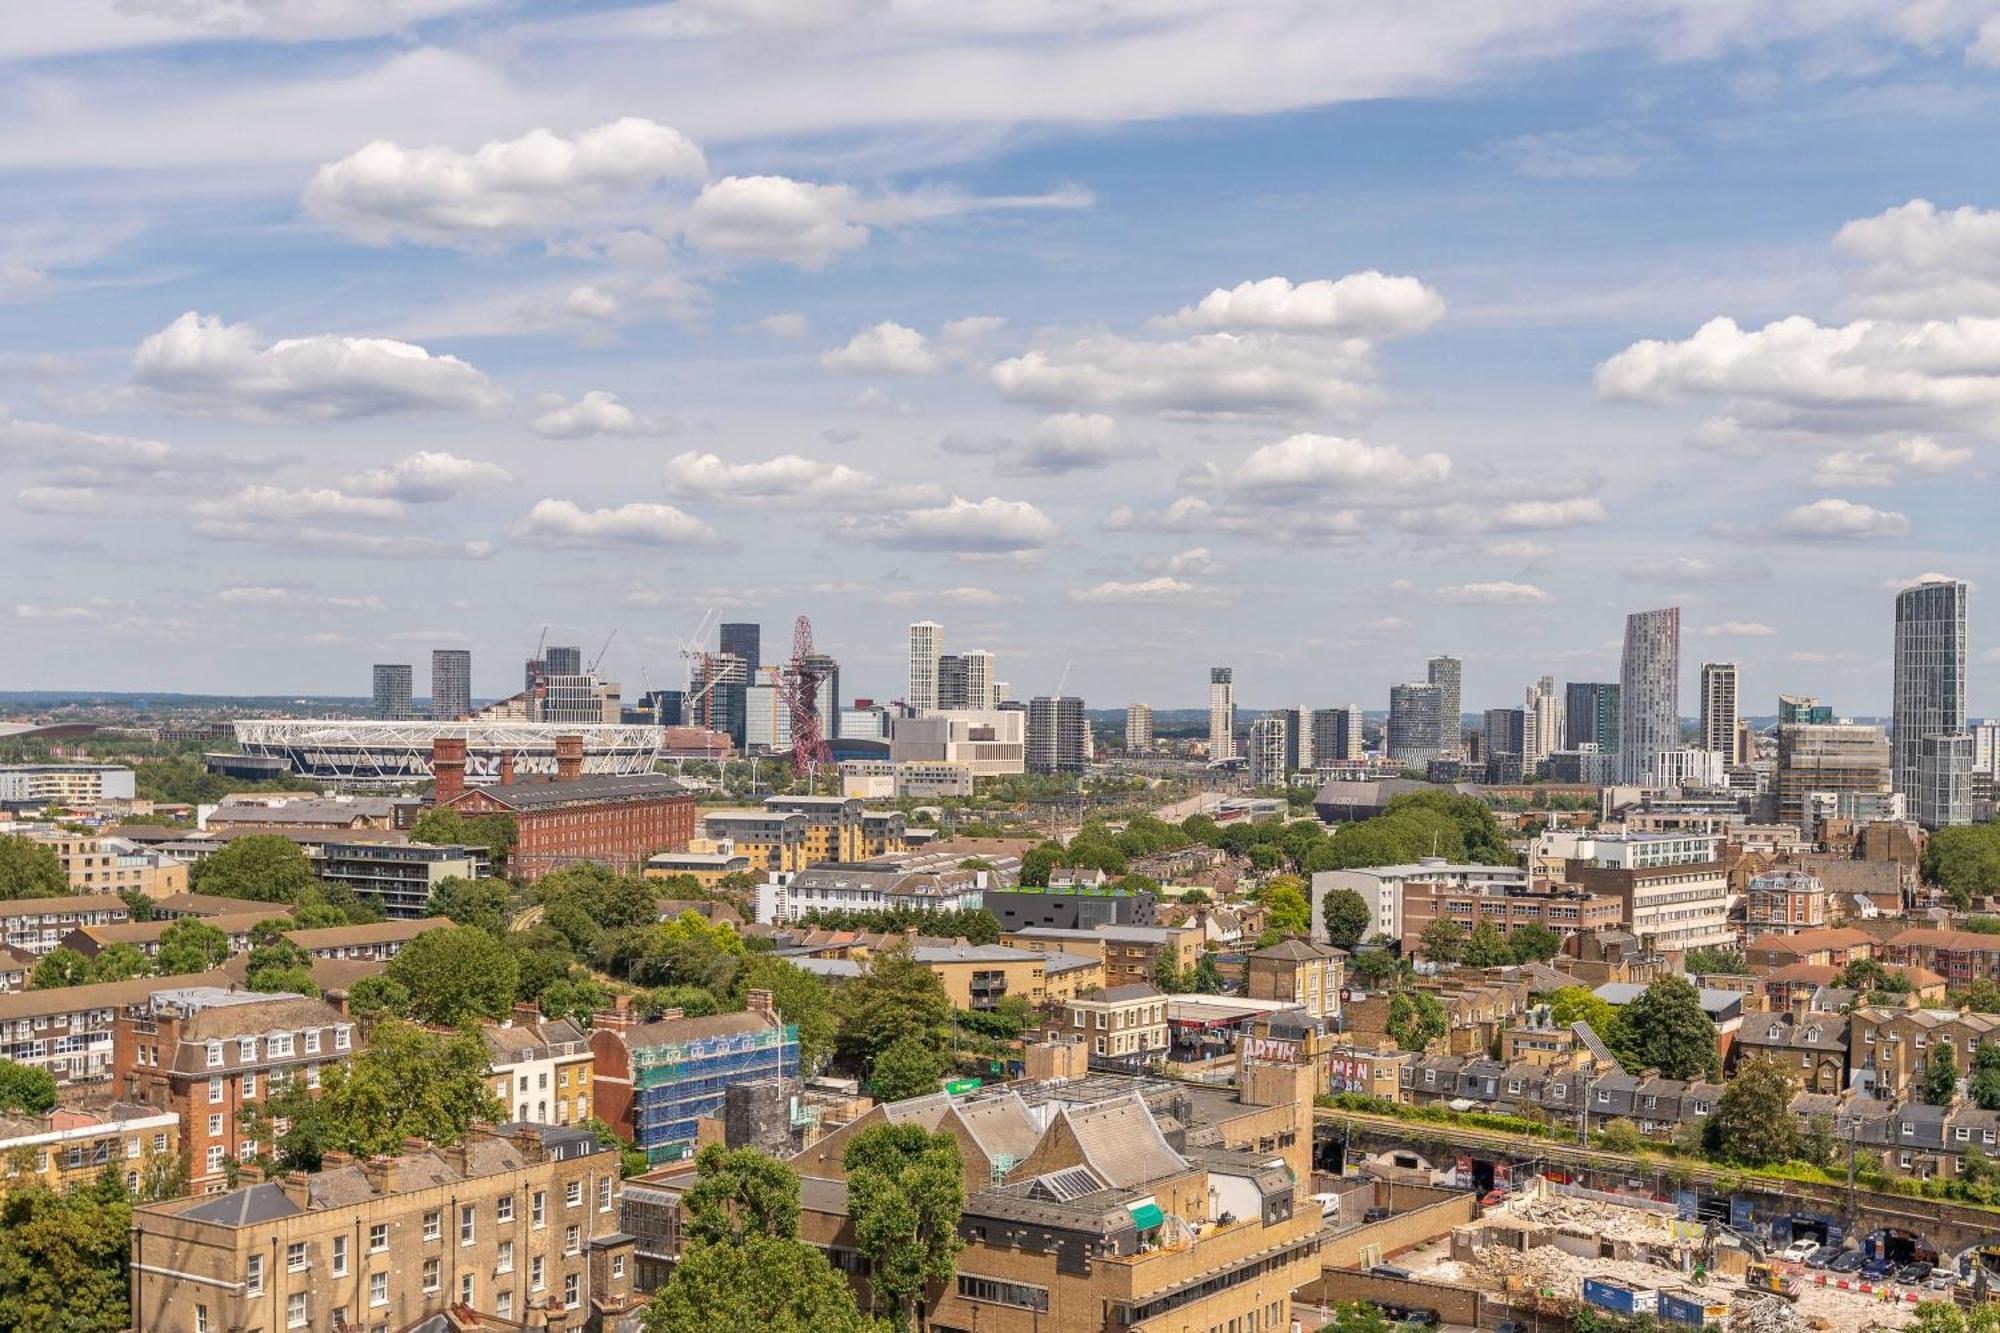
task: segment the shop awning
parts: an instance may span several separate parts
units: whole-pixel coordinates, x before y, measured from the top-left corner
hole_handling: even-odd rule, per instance
[[[1149,1200],[1129,1205],[1129,1211],[1136,1227],[1142,1231],[1162,1226],[1164,1222],[1164,1215],[1157,1203]]]

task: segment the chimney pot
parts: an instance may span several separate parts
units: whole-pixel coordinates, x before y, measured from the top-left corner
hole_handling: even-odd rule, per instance
[[[512,786],[515,779],[515,759],[513,753],[509,751],[502,754],[499,764],[499,784],[503,786]]]

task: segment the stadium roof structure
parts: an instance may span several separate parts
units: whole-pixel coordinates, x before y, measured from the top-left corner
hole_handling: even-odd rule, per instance
[[[556,723],[494,720],[451,721],[350,719],[346,720],[247,719],[234,722],[237,743],[244,753],[282,758],[294,774],[344,786],[397,787],[431,781],[431,747],[438,738],[463,739],[467,750],[466,781],[471,784],[498,783],[502,756],[511,756],[518,776],[556,775],[556,738],[570,736],[583,740],[583,774],[594,776],[629,776],[651,772],[665,739],[665,728],[648,725]]]

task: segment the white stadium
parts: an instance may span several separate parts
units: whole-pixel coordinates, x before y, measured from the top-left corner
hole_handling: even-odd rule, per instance
[[[630,775],[650,772],[665,740],[665,729],[660,726],[489,721],[251,719],[234,722],[236,739],[242,753],[282,759],[294,774],[342,786],[402,786],[431,780],[431,746],[437,738],[461,738],[467,743],[467,783],[498,782],[502,755],[512,755],[517,774],[554,776],[557,737],[574,736],[583,740],[583,770],[586,775]]]

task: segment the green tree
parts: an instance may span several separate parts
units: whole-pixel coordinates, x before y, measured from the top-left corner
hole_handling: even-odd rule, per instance
[[[651,986],[669,984],[700,986],[720,995],[730,991],[747,952],[744,942],[729,922],[711,922],[690,909],[676,919],[654,925],[640,940],[640,954],[627,965],[627,974],[634,983]]]
[[[1753,1167],[1788,1160],[1798,1153],[1800,1135],[1796,1117],[1790,1112],[1790,1102],[1797,1089],[1787,1073],[1769,1057],[1756,1057],[1742,1062],[1718,1099],[1709,1127],[1713,1149],[1724,1160]]]
[[[1163,948],[1156,952],[1150,978],[1153,986],[1164,994],[1177,994],[1185,989],[1183,976],[1176,964],[1174,954]]]
[[[1386,1029],[1404,1051],[1421,1051],[1432,1041],[1444,1035],[1449,1024],[1443,1005],[1433,996],[1423,991],[1399,991],[1390,999]]]
[[[1044,843],[1028,851],[1022,858],[1019,882],[1023,887],[1046,887],[1052,871],[1062,863],[1062,849],[1058,844]]]
[[[1923,1087],[1923,1100],[1928,1105],[1944,1107],[1952,1105],[1957,1096],[1958,1072],[1952,1047],[1938,1042],[1930,1047]]]
[[[957,1142],[947,1133],[931,1133],[914,1123],[877,1125],[854,1136],[842,1154],[848,1182],[847,1211],[855,1229],[857,1247],[871,1265],[871,1291],[878,1306],[885,1302],[902,1325],[913,1311],[920,1322],[928,1287],[952,1279],[955,1257],[964,1245],[957,1228],[965,1199],[964,1169]]]
[[[875,1097],[886,1102],[903,1100],[936,1092],[948,1066],[944,1056],[923,1039],[914,1035],[904,1035],[878,1053],[871,1066],[870,1081]]]
[[[1630,1053],[1629,1069],[1653,1068],[1666,1078],[1691,1079],[1713,1070],[1717,1064],[1716,1027],[1702,1009],[1696,989],[1682,977],[1669,975],[1657,980],[1623,1009],[1618,1022],[1624,1046],[1621,1055]]]
[[[199,892],[260,902],[293,903],[314,882],[309,861],[301,847],[285,837],[268,834],[256,834],[234,839],[217,852],[191,866],[190,886]]]
[[[817,1072],[834,1054],[838,1026],[832,994],[825,980],[781,958],[766,954],[750,956],[738,978],[745,990],[759,989],[771,992],[776,1010],[785,1023],[798,1027],[801,1069]]]
[[[497,878],[475,879],[453,876],[440,881],[432,888],[427,911],[432,915],[445,917],[460,925],[473,926],[498,935],[507,929],[510,890],[506,881]]]
[[[32,839],[11,835],[0,835],[0,900],[10,900],[68,895],[70,888],[61,861],[52,847]]]
[[[1738,950],[1710,946],[1689,950],[1683,963],[1686,973],[1696,975],[1743,975],[1747,969],[1744,955]]]
[[[24,1065],[9,1059],[0,1059],[0,1113],[21,1113],[37,1115],[53,1110],[58,1102],[57,1088],[54,1078],[46,1069]]]
[[[948,1037],[952,1006],[941,977],[916,962],[908,944],[899,943],[872,955],[861,975],[842,984],[833,997],[840,1020],[836,1045],[843,1054],[867,1063],[901,1037],[914,1036],[933,1048],[942,1051]]]
[[[1971,1100],[1983,1110],[2000,1110],[2000,1043],[1986,1041],[1980,1043],[1975,1052],[1968,1090]]]
[[[1354,1302],[1336,1307],[1331,1321],[1322,1326],[1322,1333],[1395,1333],[1399,1326],[1390,1322],[1377,1306],[1364,1302]]]
[[[612,993],[606,986],[585,972],[580,971],[550,983],[541,992],[538,1003],[540,1011],[546,1018],[567,1020],[582,1028],[590,1028],[593,1014],[611,1005]]]
[[[503,1018],[510,1012],[515,996],[518,966],[513,954],[499,939],[476,927],[454,926],[429,930],[409,940],[389,963],[386,975],[406,988],[411,998],[411,1013],[420,1021],[454,1027],[474,1017]]]
[[[408,1018],[411,1011],[412,998],[407,988],[386,975],[377,974],[360,978],[348,989],[349,1005],[354,1015],[366,1024],[386,1016]]]
[[[275,993],[292,992],[315,997],[320,993],[312,978],[312,957],[303,947],[282,936],[273,938],[253,927],[253,939],[262,937],[264,942],[253,944],[246,961],[245,986],[250,990]]]
[[[120,942],[106,947],[90,960],[89,980],[94,983],[119,981],[146,975],[152,970],[152,963],[135,945]]]
[[[1222,979],[1217,962],[1211,954],[1203,953],[1191,971],[1188,989],[1198,994],[1211,995],[1220,993],[1222,986]]]
[[[36,989],[55,989],[87,984],[91,979],[91,961],[76,950],[61,945],[43,956],[30,972],[30,985]]]
[[[795,1240],[755,1237],[741,1244],[694,1244],[688,1247],[644,1313],[645,1333],[704,1333],[708,1330],[764,1330],[768,1333],[883,1333],[885,1326],[859,1312],[851,1286],[818,1249]]]
[[[1466,942],[1466,932],[1456,921],[1447,916],[1440,915],[1434,917],[1426,924],[1419,937],[1419,951],[1426,960],[1437,964],[1455,964],[1462,958]]]
[[[711,1142],[696,1157],[696,1181],[681,1197],[685,1236],[702,1243],[741,1244],[753,1237],[796,1239],[799,1219],[799,1183],[797,1175],[781,1161],[753,1148],[729,1149]]]
[[[1624,1155],[1635,1155],[1643,1151],[1646,1145],[1636,1128],[1629,1119],[1621,1118],[1611,1119],[1597,1136],[1600,1147],[1607,1151]]]
[[[1538,923],[1530,922],[1514,928],[1507,937],[1513,961],[1520,964],[1549,961],[1561,951],[1562,939],[1557,933]]]
[[[112,1333],[129,1327],[128,1287],[131,1199],[114,1173],[108,1173],[91,1186],[60,1196],[39,1185],[17,1189],[0,1201],[0,1333]]]
[[[1617,1017],[1616,1009],[1585,986],[1566,986],[1555,991],[1548,998],[1552,1020],[1565,1026],[1579,1020],[1587,1022],[1600,1037],[1606,1037]]]
[[[1331,944],[1335,947],[1352,951],[1366,935],[1372,920],[1372,913],[1360,894],[1350,889],[1335,889],[1326,895],[1321,907],[1322,921]]]
[[[1935,831],[1926,844],[1920,865],[1921,875],[1926,882],[1943,888],[1963,911],[1973,896],[2000,892],[2000,827],[1988,824],[1945,827]]]
[[[1514,961],[1513,952],[1506,936],[1489,916],[1481,914],[1466,939],[1461,960],[1468,966],[1480,968],[1507,966]]]
[[[1395,955],[1385,948],[1370,948],[1355,953],[1352,962],[1352,972],[1360,980],[1372,987],[1380,984],[1395,975],[1400,966]]]
[[[1822,1114],[1815,1114],[1809,1118],[1804,1129],[1799,1135],[1796,1151],[1797,1156],[1808,1163],[1825,1168],[1833,1166],[1839,1151],[1839,1142],[1832,1118]]]
[[[197,918],[185,917],[171,922],[160,936],[155,957],[156,971],[163,976],[185,975],[208,971],[220,967],[232,954],[229,935]]]
[[[418,1137],[443,1145],[459,1143],[472,1120],[503,1120],[506,1109],[490,1090],[488,1051],[481,1037],[471,1032],[438,1033],[397,1018],[384,1018],[374,1026],[364,1047],[348,1062],[326,1066],[317,1097],[298,1079],[291,1080],[268,1099],[264,1117],[253,1117],[260,1143],[268,1143],[275,1120],[289,1120],[289,1129],[274,1145],[292,1169],[317,1170],[321,1153],[334,1148],[361,1156],[399,1151],[405,1138]]]
[[[500,813],[467,817],[454,808],[433,806],[421,813],[411,826],[410,841],[430,845],[483,847],[496,868],[502,866],[518,841],[518,825],[512,816]]]

